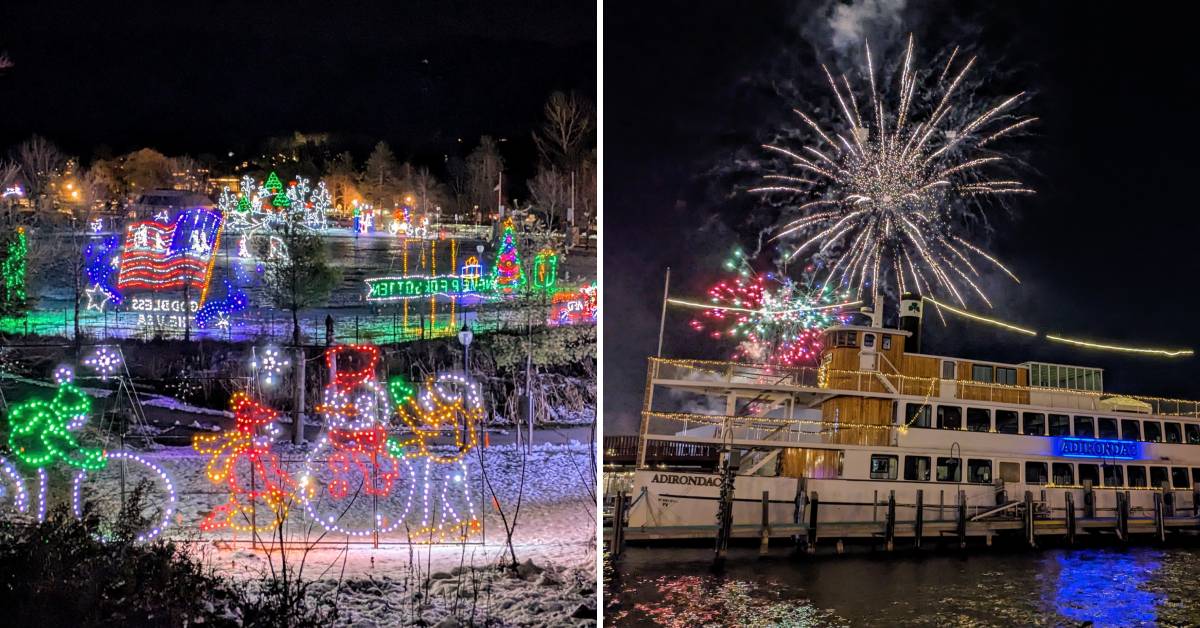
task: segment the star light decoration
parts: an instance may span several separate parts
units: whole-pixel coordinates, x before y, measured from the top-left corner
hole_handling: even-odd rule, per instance
[[[277,349],[273,347],[264,347],[261,352],[261,356],[253,358],[250,365],[252,370],[259,374],[263,379],[264,384],[271,386],[281,379],[286,368],[290,367],[290,361]]]
[[[121,363],[120,355],[107,346],[101,346],[97,348],[96,352],[84,359],[83,363],[99,373],[103,379],[107,379],[116,373]]]
[[[94,310],[102,312],[106,310],[106,305],[111,295],[96,283],[91,288],[84,290],[88,300],[86,310]]]

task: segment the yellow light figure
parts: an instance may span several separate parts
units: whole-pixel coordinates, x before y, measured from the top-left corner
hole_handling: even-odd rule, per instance
[[[422,524],[412,539],[420,542],[464,539],[481,527],[471,494],[469,476],[465,458],[478,444],[477,425],[483,419],[483,408],[477,384],[455,374],[443,374],[427,381],[425,388],[420,394],[402,399],[396,406],[401,419],[412,431],[411,437],[403,443],[409,452],[408,457],[424,468]]]

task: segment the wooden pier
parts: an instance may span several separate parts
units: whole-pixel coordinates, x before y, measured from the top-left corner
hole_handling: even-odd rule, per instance
[[[812,554],[820,546],[834,546],[840,554],[844,542],[870,542],[887,552],[899,549],[919,549],[930,539],[964,549],[970,541],[981,542],[990,547],[996,538],[1037,548],[1041,539],[1072,545],[1084,539],[1103,539],[1124,543],[1141,541],[1164,542],[1171,537],[1200,536],[1200,515],[1192,508],[1182,514],[1171,514],[1160,494],[1156,494],[1153,516],[1131,516],[1128,497],[1120,492],[1113,517],[1091,516],[1069,498],[1063,516],[1040,517],[1031,493],[1026,492],[1023,499],[1009,504],[1010,517],[976,520],[968,518],[965,502],[944,508],[923,504],[923,494],[919,492],[915,504],[900,504],[915,511],[915,519],[897,519],[894,493],[885,501],[876,503],[886,515],[881,520],[832,522],[819,520],[821,502],[817,492],[805,496],[797,510],[795,521],[771,522],[766,516],[769,497],[763,493],[763,520],[756,524],[729,524],[725,531],[715,520],[712,525],[614,527],[616,522],[625,521],[629,508],[629,496],[618,495],[611,525],[605,525],[604,538],[612,556],[619,556],[626,541],[655,543],[659,542],[713,540],[717,543],[719,559],[723,554],[723,539],[758,539],[761,554],[766,554],[772,541],[783,540]],[[954,518],[929,519],[925,515],[928,510],[953,512]]]

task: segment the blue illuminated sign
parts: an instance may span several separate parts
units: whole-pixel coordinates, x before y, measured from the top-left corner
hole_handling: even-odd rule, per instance
[[[1098,458],[1129,460],[1141,459],[1141,443],[1134,441],[1066,437],[1053,438],[1053,455],[1065,457]]]

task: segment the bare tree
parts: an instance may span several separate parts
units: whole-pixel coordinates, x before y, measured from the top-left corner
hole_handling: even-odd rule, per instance
[[[496,187],[501,184],[500,177],[504,167],[504,162],[499,152],[498,145],[491,136],[482,136],[479,146],[475,148],[467,158],[466,162],[469,194],[470,202],[482,209],[494,207],[499,196]]]
[[[594,126],[594,107],[589,101],[573,92],[566,94],[554,91],[544,107],[545,120],[541,128],[533,133],[533,139],[543,160],[568,172],[576,170],[580,167],[587,150]]]
[[[28,197],[37,209],[42,209],[46,200],[49,184],[66,163],[67,157],[53,143],[38,135],[34,135],[16,148],[16,159],[20,166],[28,191]]]
[[[399,167],[394,154],[386,142],[379,141],[365,163],[364,182],[372,202],[381,208],[394,202],[394,197],[397,190]]]
[[[571,201],[570,194],[570,177],[553,166],[547,167],[542,165],[533,179],[529,180],[528,185],[534,207],[545,215],[546,224],[551,227],[561,218],[565,218],[565,212]]]
[[[440,207],[446,203],[447,199],[446,188],[431,172],[427,167],[417,167],[413,172],[411,182],[412,192],[416,200],[420,205],[423,211],[427,211],[431,207]]]

